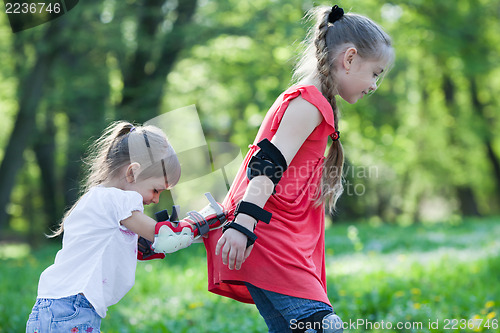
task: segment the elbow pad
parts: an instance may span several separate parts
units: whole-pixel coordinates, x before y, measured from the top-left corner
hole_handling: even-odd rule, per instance
[[[247,178],[250,180],[257,176],[263,175],[269,178],[274,184],[276,186],[280,180],[283,174],[288,168],[286,160],[279,149],[267,139],[264,139],[257,144],[261,149],[251,158],[247,168]]]

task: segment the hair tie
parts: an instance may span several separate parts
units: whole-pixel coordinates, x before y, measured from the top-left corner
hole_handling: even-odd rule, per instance
[[[332,8],[331,12],[328,17],[328,22],[333,24],[335,22],[344,16],[344,12],[343,8],[338,7],[338,5],[334,5]]]
[[[130,132],[132,132],[136,130],[136,128],[137,127],[133,126],[130,128]]]
[[[340,132],[338,131],[336,131],[330,135],[331,139],[334,141],[338,141],[340,137]]]

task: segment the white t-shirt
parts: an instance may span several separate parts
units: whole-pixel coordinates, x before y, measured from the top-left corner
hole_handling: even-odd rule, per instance
[[[137,260],[137,235],[121,225],[120,221],[130,217],[133,211],[143,212],[143,198],[139,193],[132,191],[125,191],[115,188],[98,186],[91,189],[86,193],[80,199],[64,222],[63,247],[56,255],[54,264],[47,268],[41,275],[38,288],[38,298],[60,298],[83,293],[93,306],[99,315],[104,318],[108,307],[118,302],[134,285]]]

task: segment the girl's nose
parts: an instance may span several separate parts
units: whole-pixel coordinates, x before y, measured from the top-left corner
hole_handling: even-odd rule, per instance
[[[159,202],[159,194],[155,194],[152,199],[152,201],[155,205],[156,204]]]
[[[369,88],[370,91],[375,91],[377,88],[377,83],[375,80]]]

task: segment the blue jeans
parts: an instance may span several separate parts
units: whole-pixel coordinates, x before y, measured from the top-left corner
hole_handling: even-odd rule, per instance
[[[81,294],[79,294],[59,299],[50,299],[38,298],[27,321],[26,333],[53,333],[57,332],[82,333],[100,333],[101,318],[96,312],[88,300]]]
[[[268,327],[270,333],[277,333],[292,332],[290,327],[299,320],[306,318],[320,311],[328,311],[333,312],[332,307],[325,303],[318,301],[300,298],[277,293],[262,289],[248,283],[245,283],[261,315],[264,319]]]

